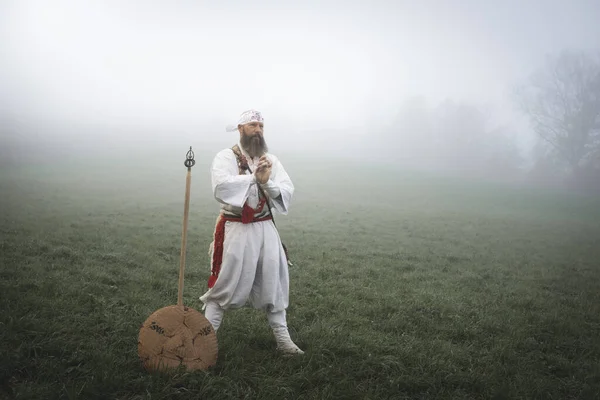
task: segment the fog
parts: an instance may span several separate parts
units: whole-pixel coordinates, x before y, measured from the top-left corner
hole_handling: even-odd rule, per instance
[[[374,159],[390,147],[406,150],[405,162],[417,166],[422,158],[412,150],[427,145],[402,115],[416,103],[433,110],[448,104],[473,106],[484,115],[486,130],[505,131],[528,166],[538,140],[528,119],[514,107],[513,88],[524,81],[552,55],[570,48],[594,53],[600,49],[600,7],[595,1],[420,1],[388,1],[358,2],[305,1],[300,3],[223,1],[219,2],[172,1],[5,1],[0,2],[0,113],[4,147],[13,142],[79,144],[92,151],[109,142],[115,147],[162,145],[181,146],[184,153],[188,145],[217,149],[237,141],[237,133],[225,133],[225,125],[235,124],[240,113],[249,108],[261,109],[265,118],[265,135],[273,153],[303,153]],[[442,143],[430,156],[436,157],[448,147]]]

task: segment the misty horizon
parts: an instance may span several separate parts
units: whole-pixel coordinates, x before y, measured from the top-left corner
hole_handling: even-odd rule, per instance
[[[241,112],[254,107],[265,115],[265,138],[274,152],[311,152],[351,158],[393,147],[407,157],[423,146],[422,133],[400,118],[403,112],[422,101],[430,111],[449,103],[473,107],[485,117],[485,131],[501,131],[516,145],[519,156],[529,163],[538,140],[525,116],[516,109],[512,91],[545,65],[547,57],[570,49],[597,53],[600,48],[600,9],[592,1],[519,3],[514,1],[494,5],[473,1],[452,5],[435,2],[374,2],[369,5],[306,2],[295,7],[266,2],[247,4],[235,1],[211,5],[180,3],[165,6],[157,2],[107,2],[97,3],[8,1],[0,5],[0,115],[4,128],[0,134],[5,137],[15,127],[21,140],[92,145],[85,141],[133,145],[227,146],[237,140],[237,134],[225,133],[225,125],[234,124]]]

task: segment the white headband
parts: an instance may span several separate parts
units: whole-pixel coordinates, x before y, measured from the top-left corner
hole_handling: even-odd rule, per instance
[[[232,132],[236,130],[238,125],[244,125],[253,122],[264,122],[262,115],[259,111],[255,110],[248,110],[243,112],[240,117],[236,126],[230,125],[227,126],[226,129],[227,132]]]

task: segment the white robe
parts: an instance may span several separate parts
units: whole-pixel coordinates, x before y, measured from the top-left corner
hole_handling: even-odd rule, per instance
[[[272,220],[245,224],[229,221],[225,222],[225,233],[222,262],[218,278],[213,287],[199,298],[204,303],[215,302],[225,309],[242,307],[249,304],[255,308],[271,312],[283,311],[288,307],[289,297],[289,278],[287,261],[279,235]],[[221,205],[221,212],[227,214],[233,213],[240,216],[246,199],[250,207],[256,207],[259,200],[258,184],[252,174],[240,175],[235,155],[231,149],[224,149],[215,156],[210,169],[214,197]],[[272,166],[271,178],[262,188],[269,194],[272,211],[287,215],[294,190],[294,186],[278,158],[271,154],[267,154]],[[252,159],[242,150],[247,159],[250,169],[254,172],[258,165],[258,158]],[[212,263],[212,253],[214,242],[209,251]]]

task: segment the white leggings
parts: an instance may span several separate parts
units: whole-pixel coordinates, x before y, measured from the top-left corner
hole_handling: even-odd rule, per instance
[[[212,325],[216,333],[221,324],[223,319],[223,315],[225,310],[219,306],[216,302],[207,302],[205,312],[205,317]],[[266,312],[268,321],[272,329],[283,328],[287,328],[286,317],[286,310],[275,312]]]

